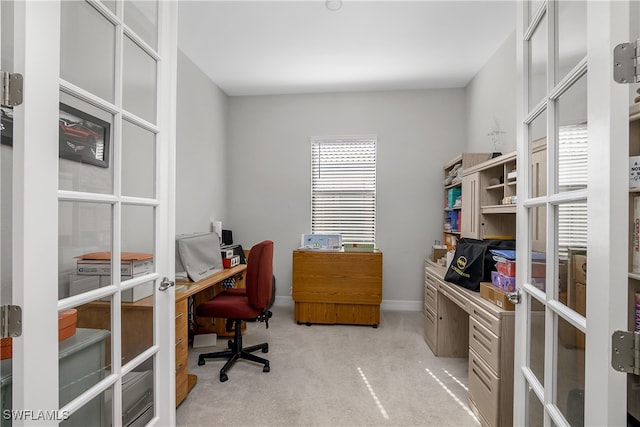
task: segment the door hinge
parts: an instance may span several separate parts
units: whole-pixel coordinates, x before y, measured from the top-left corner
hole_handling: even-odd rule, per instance
[[[2,79],[2,97],[0,102],[3,107],[13,107],[22,104],[23,100],[23,76],[18,73],[11,73],[0,71],[0,75]]]
[[[1,326],[0,324],[1,332],[1,338],[17,337],[22,335],[22,311],[20,306],[12,305],[4,305],[0,306]]]
[[[611,362],[613,369],[618,371],[636,375],[640,375],[640,333],[631,331],[615,331],[612,337],[612,355]]]
[[[614,63],[614,68],[613,72],[614,76],[614,81],[624,84],[640,82],[640,68],[638,64],[639,50],[639,44],[637,40],[636,42],[623,43],[616,46],[613,51]]]

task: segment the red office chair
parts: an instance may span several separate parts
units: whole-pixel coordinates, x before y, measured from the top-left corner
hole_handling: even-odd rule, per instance
[[[227,329],[232,323],[234,328],[234,339],[229,341],[228,350],[212,353],[200,354],[198,360],[198,366],[205,365],[205,359],[214,358],[227,358],[227,361],[220,371],[220,382],[228,381],[227,372],[238,359],[244,359],[263,364],[263,372],[270,372],[269,360],[253,355],[252,352],[260,350],[264,353],[268,353],[268,343],[242,348],[242,321],[264,321],[268,325],[268,320],[271,316],[269,309],[272,301],[273,259],[273,241],[264,241],[252,247],[250,251],[246,274],[246,294],[238,292],[223,292],[205,303],[199,304],[195,311],[199,317],[227,318]]]

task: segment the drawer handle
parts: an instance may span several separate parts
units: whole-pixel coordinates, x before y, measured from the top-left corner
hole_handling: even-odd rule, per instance
[[[480,335],[476,335],[474,332],[473,337],[477,343],[481,345],[488,353],[491,353],[491,350],[489,346],[481,339],[483,337]]]
[[[489,392],[491,392],[490,379],[490,378],[483,370],[481,366],[480,367],[474,359],[473,362],[472,362],[474,366],[472,370],[476,375],[477,378],[482,382]]]
[[[491,337],[488,335],[481,329],[477,326],[476,325],[472,325],[474,332],[478,332],[476,333],[487,343],[491,343],[492,341]]]
[[[175,345],[176,347],[183,343],[184,342],[184,338],[180,338],[176,343]]]
[[[184,364],[185,363],[181,363],[181,365],[180,363],[176,369],[176,371],[179,371],[183,368]]]
[[[183,316],[185,314],[182,312],[180,312],[176,314],[175,319],[177,320]]]
[[[481,323],[489,328],[490,328],[493,323],[494,323],[493,319],[484,313],[479,311],[474,308],[473,312],[479,321],[483,321]]]

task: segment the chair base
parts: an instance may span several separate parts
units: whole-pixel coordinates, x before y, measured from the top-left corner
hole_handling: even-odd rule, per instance
[[[235,363],[238,359],[243,359],[263,364],[263,372],[269,372],[270,368],[268,360],[252,354],[254,352],[260,350],[264,353],[268,353],[268,343],[264,343],[243,348],[242,347],[243,342],[241,328],[242,320],[234,320],[234,339],[228,341],[228,350],[216,352],[200,354],[198,358],[198,365],[201,366],[205,364],[205,359],[220,358],[227,358],[225,365],[220,370],[219,382],[224,382],[228,380],[227,372]]]

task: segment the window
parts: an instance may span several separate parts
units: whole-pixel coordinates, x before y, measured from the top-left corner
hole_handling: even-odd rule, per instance
[[[311,137],[312,184],[311,229],[312,233],[325,234],[341,234],[343,242],[356,243],[375,243],[376,207],[376,147],[377,137],[373,136],[333,138]]]
[[[588,174],[588,129],[586,124],[560,126],[559,132],[558,167],[558,191],[562,192],[587,188]],[[587,248],[587,205],[586,200],[581,202],[558,204],[558,255],[562,258],[568,258],[568,248]]]

